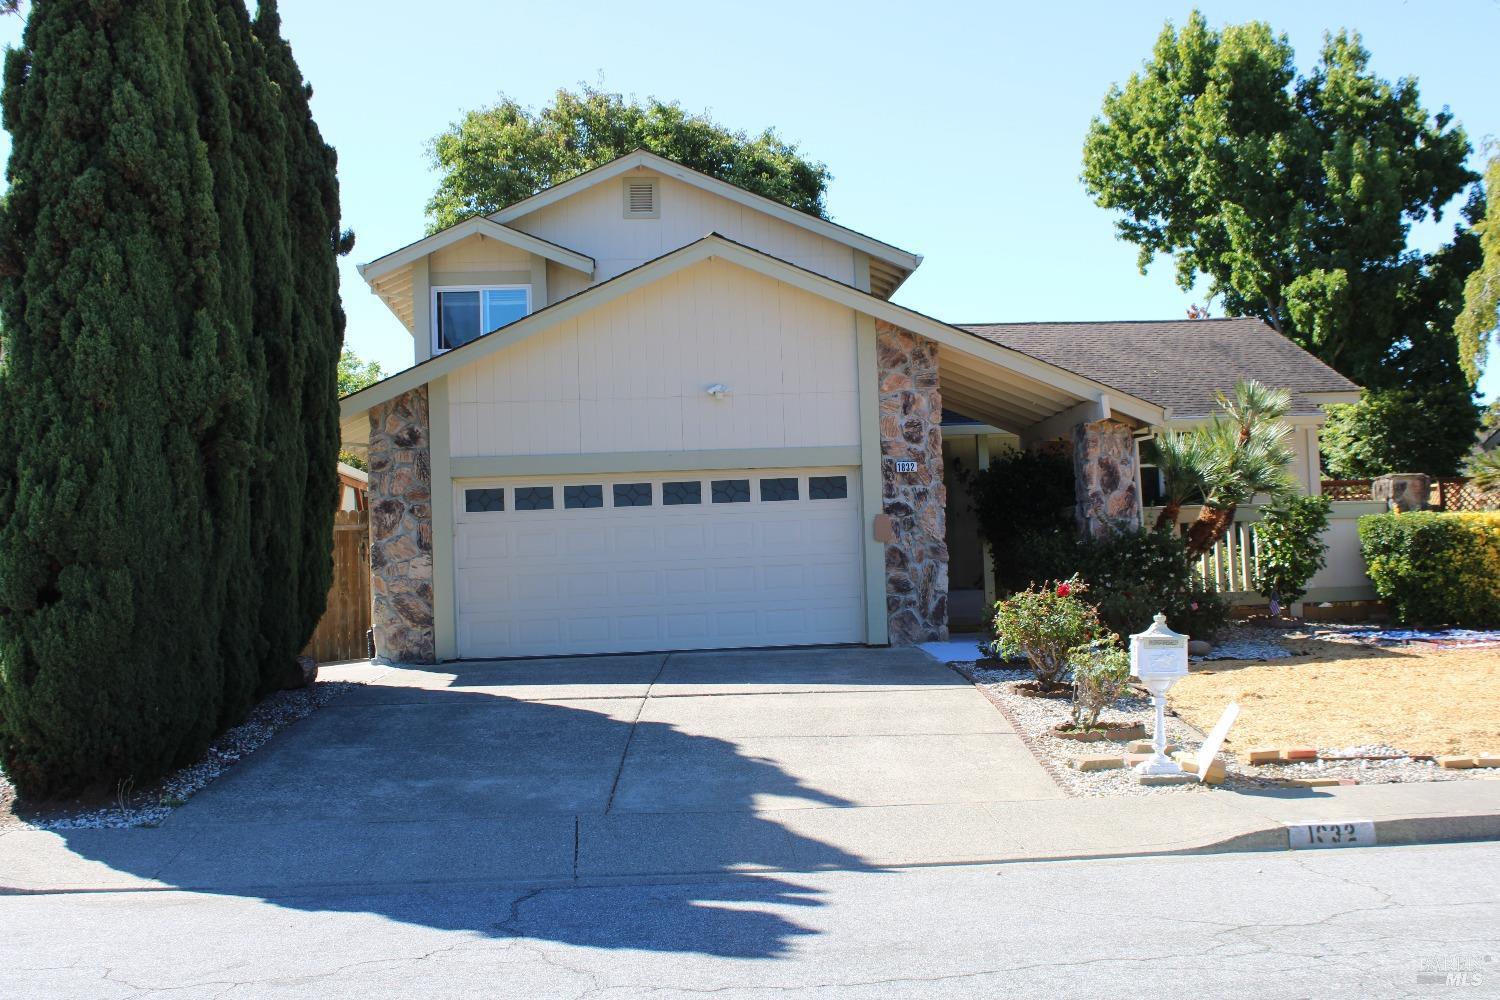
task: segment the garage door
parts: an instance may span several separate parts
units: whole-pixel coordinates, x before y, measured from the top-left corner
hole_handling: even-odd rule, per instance
[[[859,642],[863,640],[861,541],[855,469],[801,469],[611,477],[577,476],[459,482],[455,484],[458,653],[466,658]]]

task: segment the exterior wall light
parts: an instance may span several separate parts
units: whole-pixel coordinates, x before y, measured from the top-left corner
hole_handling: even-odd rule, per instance
[[[1165,705],[1167,692],[1174,682],[1188,673],[1188,637],[1168,629],[1164,614],[1157,613],[1151,626],[1141,633],[1131,635],[1130,660],[1131,673],[1150,693],[1155,711],[1155,730],[1153,734],[1153,757],[1135,766],[1135,772],[1140,776],[1179,775],[1183,773],[1182,768],[1165,754]]]

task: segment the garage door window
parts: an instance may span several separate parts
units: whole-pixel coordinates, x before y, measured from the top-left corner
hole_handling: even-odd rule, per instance
[[[565,486],[564,493],[565,509],[580,509],[603,508],[603,497],[602,486],[598,485]]]
[[[615,484],[613,488],[614,506],[618,508],[623,507],[639,507],[652,505],[652,488],[650,483],[634,483],[630,484]]]
[[[760,497],[762,502],[796,501],[799,497],[798,479],[794,477],[770,478],[760,480]]]
[[[522,487],[515,490],[515,506],[517,511],[551,510],[554,506],[554,488],[550,486],[544,487]]]
[[[500,512],[505,511],[505,503],[504,490],[500,488],[489,488],[485,489],[469,489],[465,491],[465,509],[467,513]]]
[[[847,499],[847,476],[811,476],[809,480],[809,499],[814,500]]]
[[[663,484],[663,506],[686,505],[696,505],[701,504],[701,481],[682,481],[680,482],[667,482]]]
[[[749,479],[736,479],[734,480],[717,480],[712,482],[712,502],[716,504],[750,502]]]

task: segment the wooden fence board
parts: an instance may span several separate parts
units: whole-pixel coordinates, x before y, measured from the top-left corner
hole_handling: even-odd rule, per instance
[[[369,554],[369,515],[367,510],[336,511],[333,535],[333,583],[329,592],[326,610],[304,653],[320,662],[366,658],[366,634],[371,624],[371,603]]]

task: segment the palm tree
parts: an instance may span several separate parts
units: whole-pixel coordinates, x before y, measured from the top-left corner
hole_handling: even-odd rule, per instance
[[[1276,500],[1295,491],[1295,483],[1287,470],[1295,457],[1287,443],[1290,429],[1283,420],[1290,408],[1289,392],[1270,388],[1252,379],[1235,384],[1233,396],[1217,395],[1222,412],[1191,434],[1197,438],[1192,447],[1198,454],[1198,473],[1204,484],[1204,500],[1198,517],[1187,533],[1188,554],[1198,557],[1208,552],[1230,530],[1237,507],[1252,500],[1257,494],[1266,493]]]
[[[1500,451],[1490,451],[1478,455],[1470,460],[1468,471],[1472,479],[1472,485],[1477,489],[1484,492],[1500,491]]]
[[[1164,503],[1155,520],[1154,529],[1159,530],[1170,527],[1174,529],[1181,507],[1190,500],[1201,498],[1207,492],[1205,475],[1211,465],[1210,457],[1203,453],[1201,436],[1191,433],[1175,434],[1165,431],[1147,444],[1146,461],[1156,466],[1162,477],[1164,492]]]

